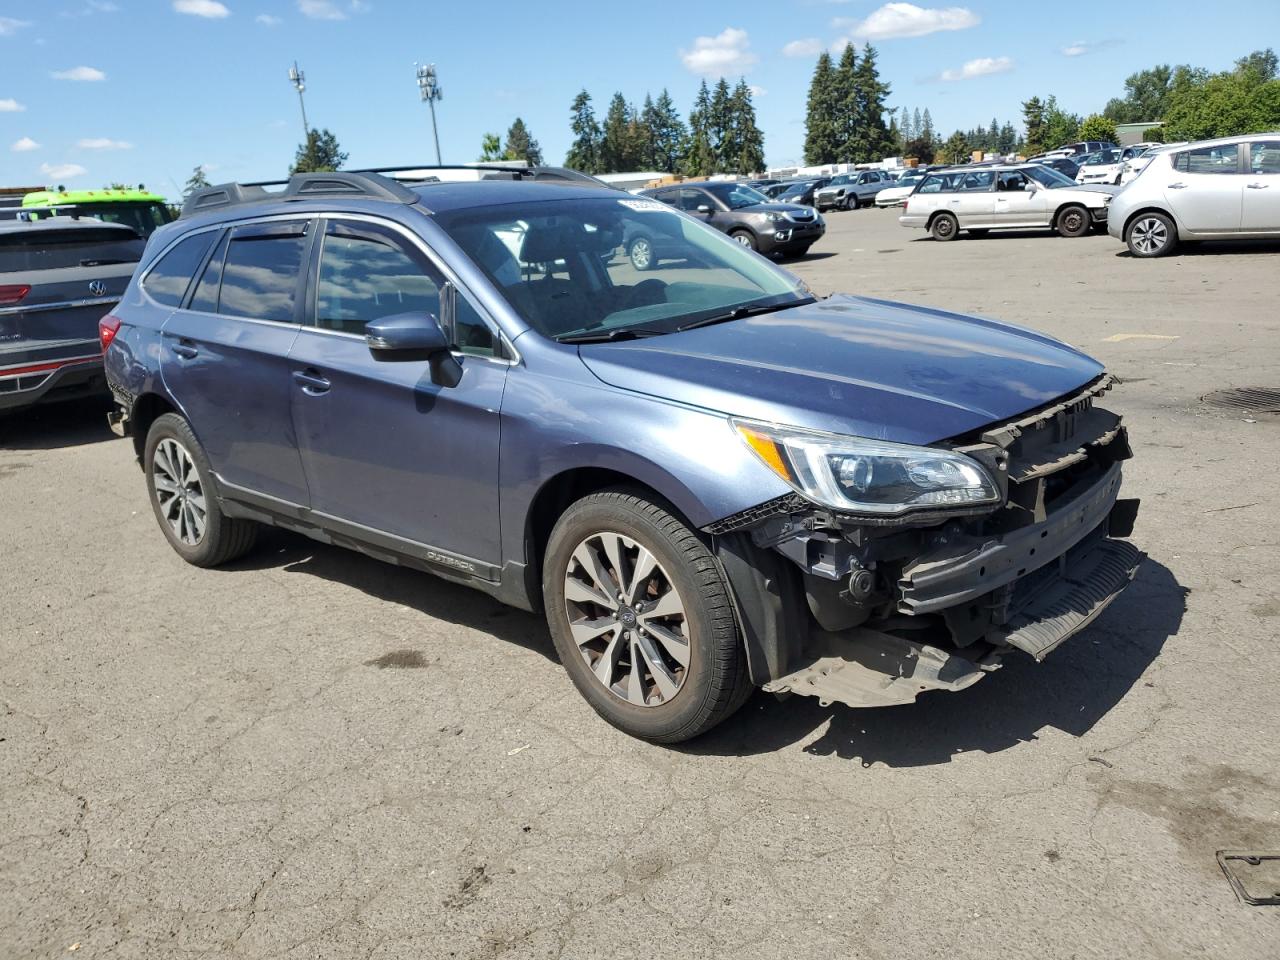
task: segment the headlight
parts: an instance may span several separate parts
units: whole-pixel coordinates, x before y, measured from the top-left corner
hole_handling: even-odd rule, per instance
[[[771,211],[766,213],[766,219],[770,222],[776,223],[780,222],[784,222],[787,218],[786,214],[778,212]]]
[[[906,445],[734,419],[731,423],[759,459],[789,485],[813,501],[836,510],[875,515],[894,516],[916,510],[977,506],[1000,503],[998,488],[984,466],[966,455],[939,449]]]

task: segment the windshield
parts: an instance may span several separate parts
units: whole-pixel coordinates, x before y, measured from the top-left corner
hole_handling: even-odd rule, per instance
[[[768,202],[768,198],[757,190],[746,185],[710,184],[704,184],[705,188],[728,206],[731,210]]]
[[[810,190],[815,184],[806,182],[804,183],[797,183],[790,186],[780,195],[779,199],[783,199],[794,196],[796,197],[801,196]]]
[[[514,310],[542,335],[556,339],[633,332],[638,336],[663,333],[743,307],[788,306],[811,299],[802,282],[709,227],[649,198],[592,198],[542,201],[451,211],[435,215],[438,223],[479,267]]]
[[[1053,168],[1037,164],[1023,169],[1026,175],[1034,179],[1047,188],[1071,187],[1077,186],[1076,182]]]
[[[171,220],[167,207],[162,203],[151,201],[116,201],[97,203],[77,203],[60,208],[55,206],[49,209],[49,215],[57,214],[92,217],[105,222],[123,224],[132,228],[142,237],[149,237],[153,231]],[[44,213],[36,207],[32,213]]]

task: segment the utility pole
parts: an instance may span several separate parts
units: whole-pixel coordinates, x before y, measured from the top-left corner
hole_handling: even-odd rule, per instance
[[[417,82],[422,100],[428,103],[430,109],[433,134],[437,158],[437,165],[442,165],[441,154],[434,105],[438,101],[442,99],[442,89],[438,83],[435,65],[431,64],[423,65],[415,64]]]
[[[305,104],[303,95],[305,90],[305,76],[295,61],[289,72],[289,79],[298,92],[304,130],[303,144],[304,148],[309,141],[310,130],[305,111]]]

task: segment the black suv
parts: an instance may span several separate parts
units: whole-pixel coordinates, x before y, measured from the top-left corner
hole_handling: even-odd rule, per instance
[[[766,255],[803,256],[825,232],[824,220],[813,208],[801,204],[772,201],[757,190],[744,184],[725,182],[698,182],[681,184],[644,191],[641,195],[654,198],[677,208],[727,234],[739,243]],[[665,256],[665,251],[650,237],[639,235],[628,239],[627,251],[636,269],[647,269]]]

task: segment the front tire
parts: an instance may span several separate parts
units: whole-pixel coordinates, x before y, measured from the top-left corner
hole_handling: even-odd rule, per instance
[[[544,558],[543,591],[549,627],[560,659],[580,693],[607,722],[633,736],[665,744],[694,738],[729,717],[752,690],[728,590],[706,545],[667,505],[623,488],[594,493],[569,506],[553,529]]]
[[[1055,224],[1057,230],[1061,236],[1072,238],[1082,237],[1090,231],[1090,216],[1085,208],[1075,205],[1071,205],[1064,208],[1058,213]]]
[[[754,234],[747,230],[734,230],[729,233],[730,238],[739,244],[751,250],[758,250],[758,245]]]
[[[1167,255],[1175,249],[1178,243],[1176,226],[1169,216],[1156,212],[1148,212],[1139,215],[1129,227],[1126,236],[1126,242],[1132,255],[1141,258],[1153,258]]]
[[[144,467],[149,495],[157,521],[173,549],[187,562],[200,567],[215,567],[243,555],[254,545],[259,526],[252,521],[227,517],[220,509],[212,480],[212,472],[206,455],[186,420],[173,412],[157,417],[148,432],[144,449]]]
[[[637,237],[631,241],[628,250],[628,256],[634,269],[643,272],[653,268],[656,260],[651,241],[646,237]]]
[[[955,216],[949,213],[940,213],[933,221],[930,228],[931,235],[935,241],[944,242],[955,240],[959,234],[958,222]]]

